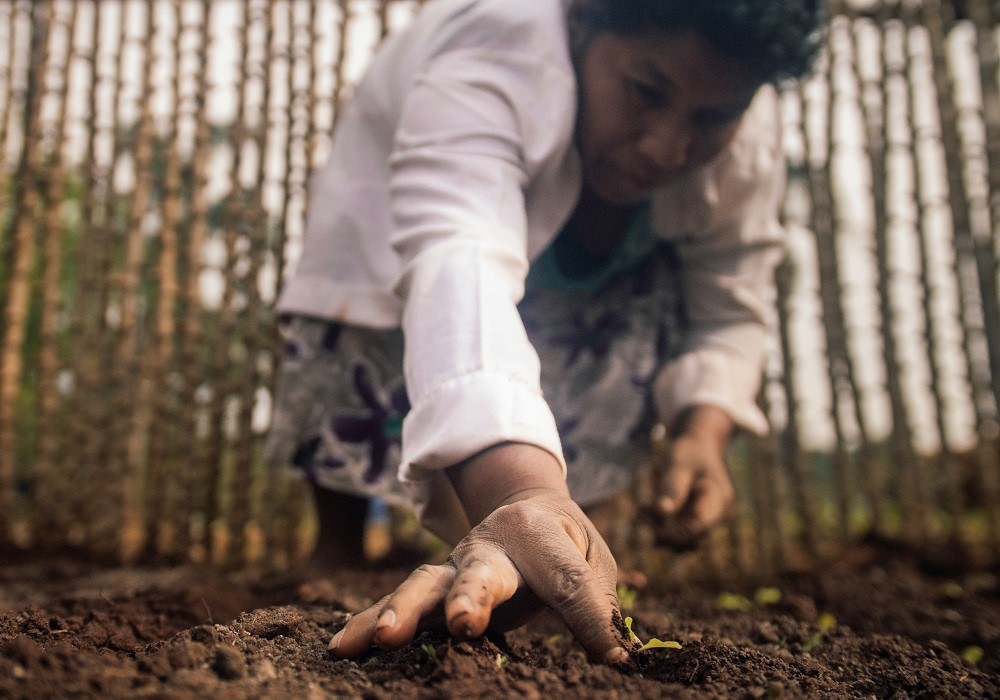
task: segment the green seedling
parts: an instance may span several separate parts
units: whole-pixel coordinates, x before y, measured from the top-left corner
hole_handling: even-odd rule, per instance
[[[981,647],[973,645],[965,648],[961,653],[962,658],[969,663],[975,665],[979,664],[983,660],[985,653]]]
[[[716,603],[721,610],[729,612],[743,612],[748,610],[752,607],[752,603],[743,595],[726,592],[722,592],[718,597]]]
[[[498,653],[495,659],[495,663],[498,669],[502,669],[509,663],[509,658],[504,654]]]
[[[666,641],[654,638],[645,643],[635,634],[632,628],[633,617],[625,617],[624,622],[629,635],[629,640],[633,645],[639,645],[639,649],[635,650],[640,652],[656,648],[673,649],[678,650],[682,648],[679,642],[670,640]]]
[[[818,617],[817,624],[819,630],[812,635],[803,646],[803,651],[810,652],[824,640],[827,635],[837,624],[836,619],[831,613],[823,613]]]
[[[546,644],[550,645],[554,645],[558,643],[558,642],[562,640],[563,636],[562,634],[557,633],[549,636],[546,640]]]
[[[817,624],[821,631],[826,633],[832,630],[837,624],[836,617],[829,613],[822,613],[817,620]]]
[[[754,595],[754,602],[760,606],[774,605],[780,602],[782,598],[782,593],[777,587],[762,587],[757,590]]]
[[[423,653],[432,661],[436,664],[440,663],[435,647],[429,643],[423,643],[420,648]]]
[[[639,592],[623,584],[619,584],[616,588],[617,596],[619,600],[621,610],[628,612],[634,608]]]

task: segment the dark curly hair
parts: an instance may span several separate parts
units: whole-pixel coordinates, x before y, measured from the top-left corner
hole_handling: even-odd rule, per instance
[[[758,75],[762,82],[774,82],[803,75],[809,70],[815,55],[824,40],[824,14],[821,0],[586,0],[582,4],[582,18],[586,27],[593,33],[607,31],[624,35],[634,35],[650,28],[664,30],[695,29],[716,49],[741,62]]]

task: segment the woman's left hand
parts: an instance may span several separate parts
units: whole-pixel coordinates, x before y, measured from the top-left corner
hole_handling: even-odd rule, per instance
[[[735,493],[725,458],[728,441],[733,429],[733,422],[723,410],[712,406],[697,406],[682,419],[682,427],[666,444],[657,457],[662,460],[658,491],[651,513],[658,542],[679,550],[694,548],[711,528],[718,524],[731,512],[735,499]]]

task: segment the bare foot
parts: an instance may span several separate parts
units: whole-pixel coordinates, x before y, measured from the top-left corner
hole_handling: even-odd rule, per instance
[[[319,528],[316,545],[307,565],[309,576],[317,576],[344,568],[358,568],[366,563],[364,544],[364,529],[368,506],[367,498],[317,488],[312,488]]]

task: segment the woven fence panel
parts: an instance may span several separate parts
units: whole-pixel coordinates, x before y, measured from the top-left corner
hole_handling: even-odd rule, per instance
[[[99,2],[0,0],[0,538],[3,547],[80,547],[97,556],[288,566],[307,550],[310,521],[303,488],[261,462],[280,350],[272,303],[301,250],[309,173],[324,160],[337,115],[381,39],[407,24],[420,3],[406,0],[103,0]],[[774,427],[769,437],[737,440],[731,462],[740,498],[735,518],[698,557],[711,566],[768,571],[829,556],[863,535],[886,536],[921,546],[942,544],[982,561],[1000,550],[1000,467],[997,408],[1000,403],[1000,311],[997,292],[1000,126],[995,7],[984,1],[832,4],[828,45],[811,77],[780,87],[789,180],[783,213],[790,249],[778,276],[772,354],[760,400]],[[641,558],[650,552],[649,535],[629,517],[650,494],[649,474],[642,475],[616,543]],[[652,472],[662,446],[652,441]]]

